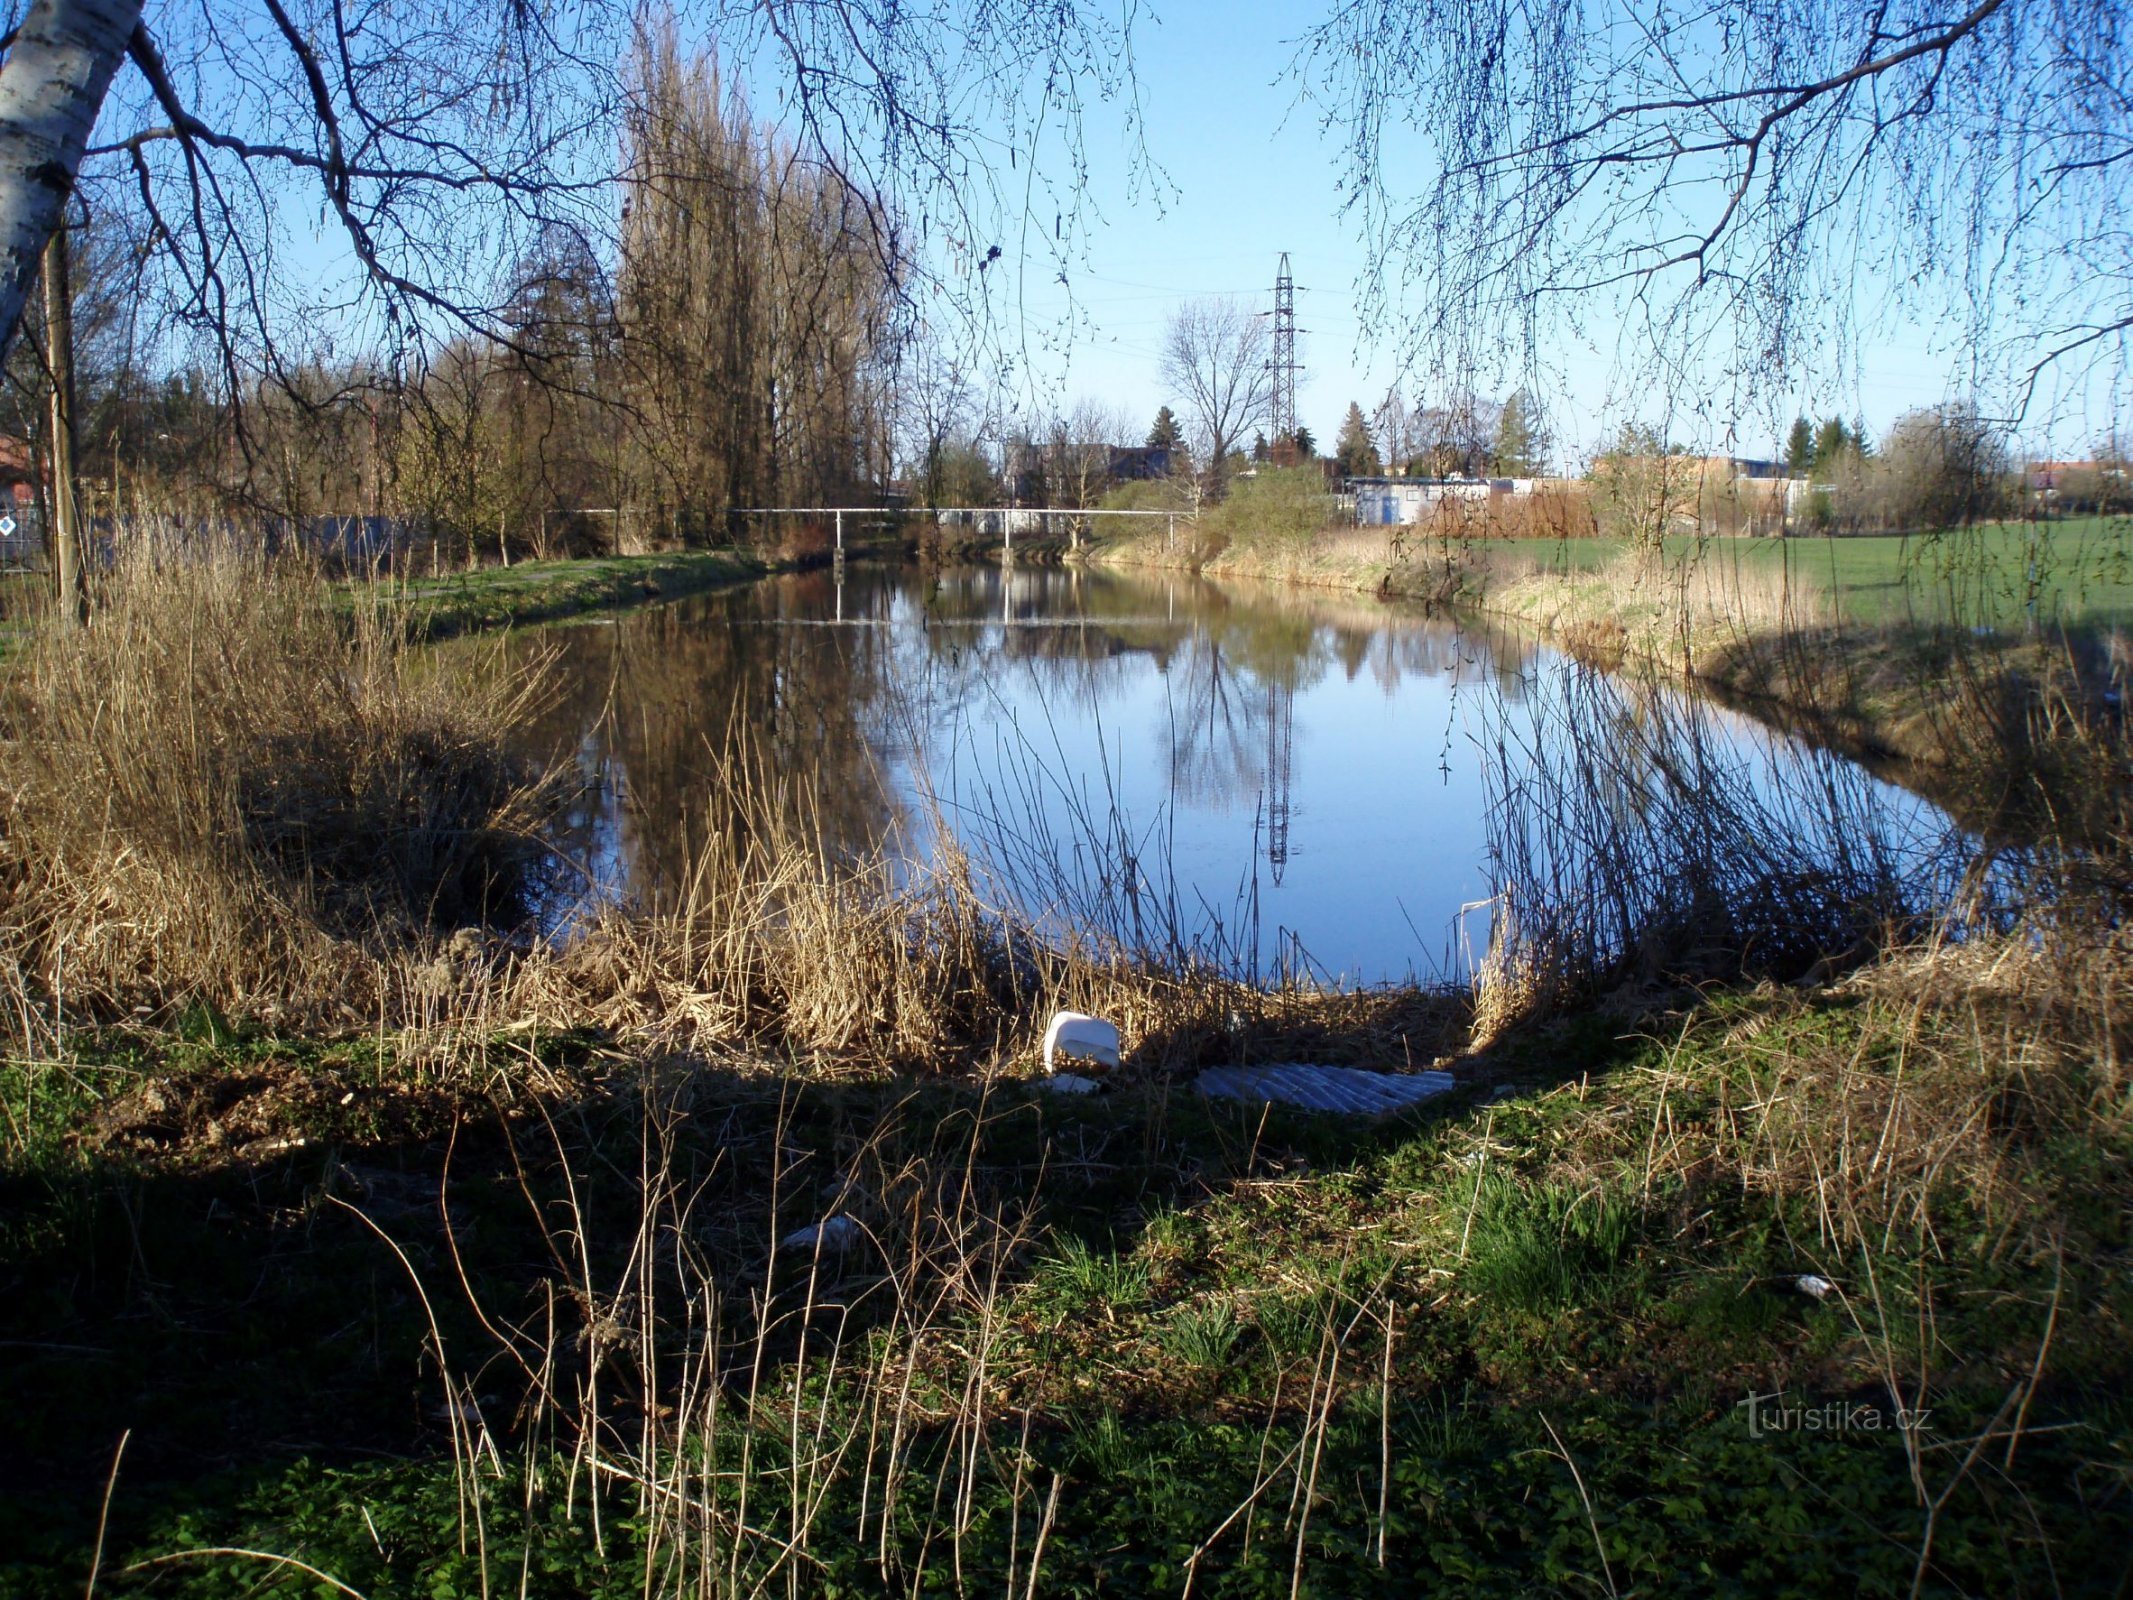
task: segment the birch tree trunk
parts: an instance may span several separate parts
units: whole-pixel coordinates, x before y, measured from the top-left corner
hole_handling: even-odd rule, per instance
[[[0,68],[0,360],[4,360],[17,333],[24,304],[74,181],[97,114],[142,13],[142,0],[35,0]]]

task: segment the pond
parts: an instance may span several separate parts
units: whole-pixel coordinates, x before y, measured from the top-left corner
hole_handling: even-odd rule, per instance
[[[1700,762],[1755,797],[1845,794],[1830,849],[1867,829],[1877,855],[1912,850],[1927,860],[1945,829],[1932,808],[1825,753],[1666,690],[1616,688],[1556,651],[1480,623],[1319,592],[1219,587],[1193,578],[1044,565],[944,569],[853,563],[841,576],[821,569],[514,637],[511,652],[554,651],[561,693],[529,735],[538,753],[574,762],[583,788],[558,833],[559,852],[578,868],[579,902],[617,897],[655,906],[678,894],[727,733],[740,726],[774,772],[812,780],[830,848],[924,860],[947,828],[975,857],[985,889],[1042,923],[1159,924],[1230,966],[1263,975],[1285,968],[1356,983],[1461,975],[1484,942],[1505,859],[1506,801],[1533,806],[1534,782],[1621,747],[1620,730],[1691,711]]]

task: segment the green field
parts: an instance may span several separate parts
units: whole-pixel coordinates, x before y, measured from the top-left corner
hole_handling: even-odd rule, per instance
[[[1809,536],[1778,540],[1674,538],[1665,542],[1669,560],[1733,566],[1745,579],[1783,574],[1835,596],[1845,617],[1862,623],[1951,622],[1968,626],[2019,627],[2032,617],[2039,623],[2119,628],[2133,622],[2133,520],[2091,516],[2046,523],[2005,522],[1924,534],[1850,537]],[[1627,546],[1619,540],[1575,540],[1538,545],[1524,541],[1486,541],[1480,548],[1534,555],[1541,549],[1557,571],[1590,571],[1618,557]]]

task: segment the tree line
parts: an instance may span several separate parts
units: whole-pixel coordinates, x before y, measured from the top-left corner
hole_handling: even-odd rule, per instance
[[[1818,424],[1797,417],[1788,436],[1783,461],[1789,473],[1810,483],[1798,520],[1814,530],[1840,532],[1902,531],[1950,527],[2013,514],[2041,502],[2046,509],[2071,513],[2128,509],[2126,462],[2113,436],[2097,442],[2092,460],[2080,464],[2062,481],[2053,473],[2030,482],[2006,429],[1970,400],[1956,400],[1902,414],[1877,442],[1862,422],[1829,417]]]
[[[734,514],[747,507],[833,503],[886,478],[894,445],[890,382],[903,331],[897,267],[877,204],[758,124],[708,56],[683,54],[671,25],[639,37],[628,71],[618,243],[610,253],[561,222],[542,229],[512,264],[494,331],[460,331],[407,367],[366,356],[294,363],[232,391],[202,350],[173,365],[171,343],[128,315],[134,290],[127,241],[95,214],[74,218],[76,465],[90,514],[258,515],[291,519],[350,514],[398,518],[455,556],[613,547],[639,537],[698,541],[744,533]],[[43,314],[33,301],[31,332],[9,359],[4,426],[27,442],[33,465],[51,459]]]

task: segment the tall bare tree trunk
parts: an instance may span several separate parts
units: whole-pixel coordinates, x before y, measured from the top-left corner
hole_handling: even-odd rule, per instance
[[[0,66],[0,361],[10,349],[47,242],[58,225],[97,114],[141,16],[143,0],[35,0]]]
[[[72,302],[66,229],[63,224],[53,231],[45,250],[43,278],[45,288],[47,351],[51,383],[50,416],[51,525],[47,531],[48,547],[54,552],[60,615],[73,622],[86,622],[87,612],[77,500],[75,462],[75,395],[72,326]]]

